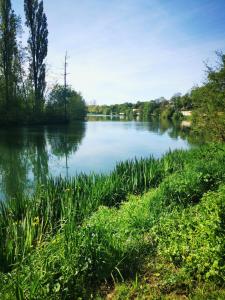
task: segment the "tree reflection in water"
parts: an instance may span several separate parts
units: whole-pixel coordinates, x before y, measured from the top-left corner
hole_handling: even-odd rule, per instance
[[[28,128],[6,129],[0,131],[0,199],[3,199],[15,197],[19,199],[24,193],[31,193],[36,183],[45,183],[49,175],[49,156],[52,154],[59,158],[65,157],[66,164],[65,166],[68,170],[67,161],[70,155],[76,152],[85,134],[85,123],[79,122],[65,126],[51,126],[45,127],[41,126]]]

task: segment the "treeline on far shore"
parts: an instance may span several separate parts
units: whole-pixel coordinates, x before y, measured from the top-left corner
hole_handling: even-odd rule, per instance
[[[68,122],[73,119],[83,119],[86,113],[86,105],[82,95],[66,85],[55,85],[52,89],[47,88],[46,75],[46,59],[48,52],[48,24],[42,0],[24,0],[24,6],[25,24],[28,34],[27,45],[23,45],[22,41],[23,25],[20,17],[14,11],[11,0],[1,0],[0,3],[0,125],[20,124],[55,123]]]
[[[158,117],[176,120],[180,119],[183,116],[182,111],[191,111],[193,107],[192,100],[189,94],[182,96],[180,93],[176,94],[169,100],[163,97],[154,100],[146,101],[139,101],[135,103],[128,102],[120,104],[106,105],[88,105],[88,112],[92,114],[96,114],[124,116],[128,118],[131,118],[139,116],[142,119],[147,119],[153,117]]]

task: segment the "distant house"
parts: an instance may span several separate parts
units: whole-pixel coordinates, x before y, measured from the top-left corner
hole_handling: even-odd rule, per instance
[[[188,117],[192,115],[192,111],[183,111],[185,110],[181,111],[181,114],[186,117]]]

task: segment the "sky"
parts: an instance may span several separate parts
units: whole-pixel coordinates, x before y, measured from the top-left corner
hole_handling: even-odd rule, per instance
[[[147,101],[161,97],[169,98],[179,92],[183,94],[187,92],[195,85],[201,85],[204,81],[206,76],[205,69],[205,61],[214,66],[216,59],[215,50],[225,51],[225,0],[98,0],[44,0],[44,8],[48,19],[49,39],[49,48],[47,60],[48,72],[47,76],[49,87],[56,83],[63,83],[63,67],[65,52],[68,51],[68,83],[76,90],[82,93],[87,103],[107,104],[142,101]],[[24,19],[23,6],[23,0],[12,0],[14,11]],[[22,39],[26,40],[26,31]]]

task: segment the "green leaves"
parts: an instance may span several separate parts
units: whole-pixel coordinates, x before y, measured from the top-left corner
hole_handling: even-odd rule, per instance
[[[195,107],[193,117],[193,130],[195,135],[203,136],[206,141],[225,141],[225,97],[225,63],[224,54],[218,54],[219,62],[219,66],[216,68],[211,68],[207,66],[208,80],[206,84],[201,87],[198,87],[192,90],[191,95]]]
[[[212,279],[218,282],[224,280],[225,271],[224,264],[224,257],[223,253],[225,245],[224,240],[224,227],[222,223],[224,211],[225,186],[223,186],[216,192],[210,192],[205,194],[199,203],[195,206],[188,207],[182,210],[177,209],[172,213],[167,216],[163,216],[160,220],[159,224],[155,226],[154,230],[158,243],[158,247],[160,254],[166,259],[173,262],[177,266],[181,267],[181,271],[185,273],[187,277],[192,276],[200,280]]]

